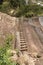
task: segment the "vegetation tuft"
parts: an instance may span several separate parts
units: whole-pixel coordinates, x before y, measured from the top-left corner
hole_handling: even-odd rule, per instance
[[[35,4],[32,3],[31,0],[29,0],[28,5],[26,4],[25,0],[0,0],[0,11],[8,14],[14,16],[19,17],[23,16],[28,17],[39,16],[43,16],[43,6],[42,6]]]
[[[9,52],[11,52],[11,48],[12,36],[9,36],[8,38],[7,36],[6,43],[3,47],[0,47],[0,65],[17,65],[17,63],[16,62],[12,62],[9,58],[13,55]]]

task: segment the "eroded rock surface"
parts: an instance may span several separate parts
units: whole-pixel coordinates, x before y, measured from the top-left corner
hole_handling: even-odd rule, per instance
[[[12,35],[14,36],[15,34],[15,24],[16,18],[14,17],[12,17],[6,14],[0,12],[0,45],[2,45],[4,43],[6,36],[11,34]],[[14,44],[14,41],[13,42]]]

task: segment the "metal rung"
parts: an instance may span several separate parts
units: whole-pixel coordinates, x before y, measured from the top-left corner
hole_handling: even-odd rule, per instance
[[[27,48],[26,44],[25,46],[21,46],[21,48]]]
[[[20,41],[20,43],[27,43],[24,41]]]
[[[28,44],[21,44],[21,46],[25,45],[24,46]]]
[[[22,41],[26,41],[24,40],[19,40]]]
[[[22,49],[19,51],[27,51],[27,49]]]
[[[25,39],[23,36],[20,36],[20,38]]]
[[[22,49],[27,49],[27,47],[19,47]]]

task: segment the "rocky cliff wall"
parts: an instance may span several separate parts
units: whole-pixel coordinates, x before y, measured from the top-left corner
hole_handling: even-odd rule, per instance
[[[0,45],[4,45],[2,44],[5,43],[5,40],[7,36],[12,35],[14,36],[15,34],[15,24],[16,18],[14,17],[12,17],[6,14],[0,12]],[[13,41],[12,45],[14,43],[14,39]]]

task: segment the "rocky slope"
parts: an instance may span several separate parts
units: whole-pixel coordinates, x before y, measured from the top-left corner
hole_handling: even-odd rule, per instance
[[[12,35],[14,36],[15,34],[15,22],[16,18],[14,16],[14,18],[6,14],[0,12],[0,44],[1,46],[4,42],[7,36]],[[14,43],[14,40],[13,41]]]

